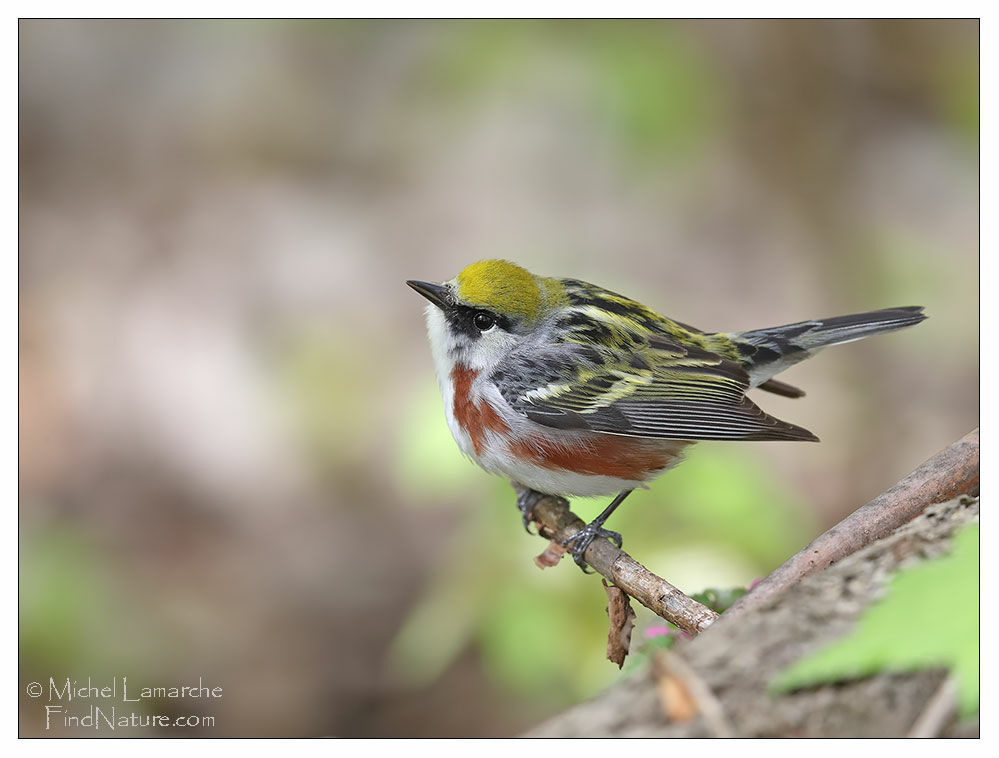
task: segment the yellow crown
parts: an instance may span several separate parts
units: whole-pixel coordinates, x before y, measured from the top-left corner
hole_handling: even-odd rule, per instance
[[[520,317],[529,322],[534,322],[551,307],[566,302],[565,290],[557,279],[538,277],[521,267],[506,260],[483,260],[468,266],[457,275],[458,296],[467,303],[481,306],[501,314]]]

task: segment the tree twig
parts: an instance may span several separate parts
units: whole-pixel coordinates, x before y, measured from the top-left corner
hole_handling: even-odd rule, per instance
[[[584,553],[584,558],[591,567],[650,610],[691,635],[697,635],[718,618],[718,614],[692,599],[665,580],[651,572],[607,540],[599,539],[593,541]],[[537,501],[531,514],[542,536],[559,544],[581,530],[586,524],[579,517],[572,513],[567,502],[563,499],[548,495]]]
[[[956,711],[956,703],[957,685],[953,676],[947,676],[942,683],[919,716],[907,736],[911,738],[932,738],[937,736]]]
[[[978,428],[928,460],[894,486],[857,510],[817,538],[770,574],[725,612],[724,618],[731,618],[766,603],[806,576],[817,572],[885,536],[917,516],[930,505],[952,499],[960,494],[977,494],[979,479],[979,432]]]
[[[817,572],[885,536],[917,516],[929,505],[951,499],[961,494],[977,494],[979,479],[979,432],[978,428],[924,463],[894,486],[854,512],[808,545],[779,567],[725,612],[725,619],[737,616],[770,600],[806,576]],[[583,556],[591,567],[650,610],[691,635],[697,635],[719,618],[718,614],[692,599],[664,579],[654,574],[607,540],[593,540]],[[532,515],[541,535],[556,545],[565,541],[586,525],[572,512],[564,499],[546,495],[535,504]],[[549,549],[538,565],[555,565],[562,549]]]

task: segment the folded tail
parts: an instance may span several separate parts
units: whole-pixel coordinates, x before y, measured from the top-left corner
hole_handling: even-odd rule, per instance
[[[778,382],[770,382],[774,387],[762,386],[775,375],[827,346],[844,343],[918,324],[926,319],[922,306],[906,306],[863,313],[809,321],[769,328],[738,333],[730,335],[745,357],[744,364],[749,372],[753,386],[795,396],[778,388],[796,389]]]

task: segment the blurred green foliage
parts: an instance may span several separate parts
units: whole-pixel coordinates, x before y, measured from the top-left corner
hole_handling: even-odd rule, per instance
[[[950,667],[957,682],[960,711],[963,716],[973,715],[979,708],[979,591],[980,529],[976,523],[964,527],[955,537],[951,553],[896,574],[887,588],[885,597],[865,610],[854,629],[848,635],[801,659],[780,674],[772,688],[779,693],[802,687],[866,676],[882,671],[907,671],[938,666]]]
[[[77,535],[69,532],[34,532],[22,539],[20,547],[20,613],[21,651],[26,658],[66,667],[91,654],[104,631],[103,619],[111,618],[111,595],[108,591],[111,574],[98,553]]]
[[[95,675],[125,671],[142,671],[149,656],[135,588],[124,581],[100,546],[80,532],[57,528],[25,530],[20,539],[19,604],[20,651],[23,665],[44,675]]]
[[[463,459],[447,427],[437,383],[429,376],[416,384],[416,393],[408,403],[408,413],[400,426],[395,451],[395,476],[414,496],[412,503],[435,503],[442,499],[453,499],[473,490],[477,482],[481,481],[482,471],[468,459]]]
[[[977,150],[980,137],[980,73],[979,50],[975,48],[968,48],[963,53],[947,59],[940,67],[936,79],[936,88],[943,105],[943,111],[957,133],[964,137],[967,143]]]
[[[708,57],[694,47],[672,25],[623,22],[610,25],[587,24],[583,26],[578,50],[580,55],[589,57],[593,72],[595,109],[607,116],[616,129],[618,142],[646,161],[651,153],[665,152],[673,159],[692,156],[693,150],[709,138],[718,122],[723,103],[719,97],[720,83]]]
[[[628,152],[640,167],[654,154],[676,160],[693,158],[696,147],[710,137],[724,103],[719,96],[720,84],[707,56],[672,24],[655,22],[500,22],[454,22],[462,31],[451,35],[427,65],[426,83],[471,101],[513,90],[522,95],[525,90],[563,102],[561,107],[577,107],[579,118],[604,125],[610,146]]]

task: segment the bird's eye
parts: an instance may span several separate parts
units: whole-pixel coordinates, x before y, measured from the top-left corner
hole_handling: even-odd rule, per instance
[[[475,314],[473,318],[473,322],[476,328],[477,328],[481,331],[486,331],[492,327],[495,323],[495,319],[491,314],[480,311]]]

